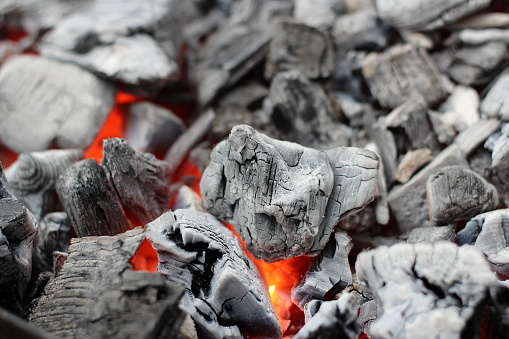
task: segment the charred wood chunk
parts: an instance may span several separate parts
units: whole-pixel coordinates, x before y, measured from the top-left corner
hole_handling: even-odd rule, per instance
[[[378,309],[378,318],[371,325],[369,330],[372,337],[389,338],[408,338],[417,336],[425,332],[426,336],[439,337],[447,333],[449,337],[476,338],[479,331],[480,317],[489,293],[489,288],[498,282],[483,254],[473,246],[460,247],[448,241],[434,243],[398,244],[391,247],[382,247],[359,254],[356,264],[356,270],[359,281],[366,285],[376,301]]]
[[[248,249],[255,257],[269,262],[306,254],[316,255],[325,245],[334,227],[341,218],[361,209],[375,198],[378,182],[379,159],[373,152],[356,148],[338,147],[324,152],[287,142],[275,140],[257,132],[247,125],[238,125],[232,129],[229,139],[222,142],[214,148],[209,166],[205,171],[200,185],[205,207],[209,212],[233,224],[237,232],[246,243]]]
[[[261,336],[269,338],[281,338],[282,330],[270,300],[269,294],[261,276],[256,267],[246,254],[237,238],[229,230],[210,214],[189,210],[178,210],[167,212],[147,226],[147,237],[158,253],[159,263],[158,269],[170,282],[184,287],[186,291],[180,306],[189,313],[195,322],[199,336],[206,338],[228,338],[235,334],[240,337],[240,332],[248,336]]]
[[[480,213],[495,209],[498,205],[498,193],[495,187],[486,181],[482,176],[471,170],[457,166],[446,166],[430,175],[426,183],[427,199],[431,224],[435,226],[442,226],[451,224],[460,219],[469,219]]]
[[[398,171],[395,178],[398,181],[403,184],[409,181],[415,173],[434,159],[434,157],[431,150],[426,148],[416,149],[417,150],[407,152],[400,162],[398,166]]]
[[[121,82],[136,88],[137,94],[150,95],[156,93],[172,78],[176,78],[180,71],[176,62],[169,58],[165,52],[152,37],[146,34],[137,34],[126,37],[117,37],[112,44],[99,44],[86,51],[67,50],[59,44],[62,34],[61,30],[68,27],[63,26],[47,34],[41,46],[40,51],[43,56],[61,61],[74,63],[102,77]]]
[[[465,156],[469,156],[480,146],[485,142],[488,137],[494,133],[500,128],[501,124],[500,120],[494,119],[481,119],[475,124],[471,126],[462,132],[455,138],[454,143],[461,151]]]
[[[404,45],[397,45],[381,53],[373,53],[367,56],[363,63],[362,71],[364,76],[373,95],[383,107],[394,109],[410,99],[417,99],[422,100],[425,104],[430,106],[437,103],[446,96],[446,92],[438,71],[426,51],[420,48],[408,44]]]
[[[404,28],[419,31],[423,31],[434,30],[448,25],[485,8],[490,4],[490,0],[476,0],[472,1],[454,0],[426,0],[422,1],[414,0],[399,0],[395,1],[387,0],[376,0],[376,5],[379,17],[390,25],[397,28]]]
[[[289,20],[278,20],[273,25],[273,31],[266,66],[266,75],[270,78],[278,73],[293,70],[297,70],[309,79],[325,78],[329,77],[332,73],[334,65],[333,62],[333,51],[331,42],[327,35],[317,29],[295,21]]]
[[[429,176],[437,170],[443,167],[455,165],[468,168],[468,164],[459,148],[455,145],[451,145],[438,154],[436,158],[416,174],[405,184],[399,187],[394,188],[389,192],[388,199],[389,205],[401,232],[406,232],[418,227],[425,226],[429,221],[428,207],[426,203],[426,183]]]
[[[57,336],[67,338],[124,338],[128,337],[145,338],[160,338],[177,337],[184,316],[178,306],[183,291],[180,287],[168,284],[161,275],[145,272],[133,272],[130,262],[145,238],[145,231],[140,227],[112,237],[107,236],[79,238],[73,239],[69,248],[69,254],[58,276],[50,280],[36,306],[28,318],[30,322]]]
[[[385,48],[388,42],[388,28],[378,17],[373,7],[370,7],[348,14],[340,16],[333,24],[332,33],[336,47],[340,51],[344,51],[352,49],[366,49],[376,51]]]
[[[149,153],[141,153],[134,150],[126,140],[117,138],[104,140],[104,157],[102,165],[119,198],[127,217],[139,225],[143,225],[153,220],[158,217],[169,208],[170,197],[169,186],[169,172],[166,163],[157,160],[155,156]]]
[[[38,245],[43,259],[51,266],[53,266],[54,253],[55,251],[62,252],[67,252],[72,234],[72,227],[66,213],[64,212],[56,212],[54,213],[50,213],[46,215],[39,225],[40,232],[39,233],[39,241]]]
[[[454,226],[443,226],[437,227],[431,226],[433,227],[419,227],[414,229],[409,233],[407,241],[408,243],[429,242],[436,242],[441,240],[445,240],[453,242],[455,241],[456,235],[454,228]]]
[[[309,26],[324,30],[331,28],[334,22],[338,16],[346,11],[345,1],[341,0],[310,1],[306,0],[296,0],[295,3],[293,16],[299,21]]]
[[[125,130],[125,136],[134,149],[140,152],[147,152],[155,154],[164,154],[168,149],[186,129],[182,120],[168,109],[155,105],[149,102],[133,103],[128,108],[126,129]]]
[[[486,95],[481,104],[481,113],[485,116],[489,118],[496,118],[500,119],[504,121],[509,121],[509,99],[507,95],[507,91],[509,87],[509,70],[506,70],[501,74],[492,86]]]
[[[481,214],[470,220],[464,229],[458,233],[458,239],[463,244],[472,244],[481,249],[488,257],[509,246],[509,209],[502,209]]]
[[[199,50],[197,60],[196,72],[198,84],[199,99],[202,105],[206,105],[216,98],[221,91],[234,84],[243,76],[247,73],[263,60],[267,53],[270,39],[270,34],[265,28],[261,29],[252,29],[246,26],[240,25],[235,25],[224,29],[216,33],[209,37],[205,45]]]
[[[324,149],[339,145],[347,145],[348,141],[346,127],[342,125],[338,122],[334,121],[332,108],[329,100],[322,87],[317,84],[311,82],[303,75],[295,70],[290,72],[280,73],[276,75],[271,84],[269,97],[272,105],[272,119],[276,127],[280,130],[287,140],[297,142],[305,146]]]
[[[361,331],[361,327],[359,322],[358,313],[359,308],[353,295],[348,293],[343,295],[337,300],[330,301],[322,303],[319,310],[305,325],[294,338],[299,339],[339,338],[352,339],[357,339]]]
[[[0,95],[3,99],[0,108],[0,141],[17,153],[45,150],[53,144],[63,148],[87,148],[93,141],[107,117],[114,103],[117,90],[113,85],[76,66],[33,56],[24,55],[10,58],[3,66],[0,78]]]
[[[95,159],[87,159],[79,162],[70,167],[60,178],[57,183],[56,189],[64,208],[68,215],[74,230],[78,237],[105,235],[115,235],[124,232],[130,228],[129,224],[125,216],[120,203],[114,190],[108,181],[107,176],[103,168],[99,165]]]
[[[9,182],[9,186],[13,194],[40,220],[48,213],[57,211],[60,205],[55,188],[56,182],[60,175],[64,173],[67,168],[77,161],[83,159],[83,151],[79,150],[50,150],[42,152],[23,153],[14,164],[12,164],[6,172],[6,176]]]
[[[302,280],[292,291],[292,301],[302,309],[308,303],[312,300],[325,300],[326,295],[330,294],[334,295],[352,283],[352,276],[348,259],[348,255],[353,245],[351,238],[345,232],[337,231],[330,239],[328,243],[318,257],[314,261],[311,267]]]

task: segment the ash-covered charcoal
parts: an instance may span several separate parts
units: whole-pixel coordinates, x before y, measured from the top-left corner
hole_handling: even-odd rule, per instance
[[[451,224],[461,219],[469,219],[480,213],[483,213],[495,209],[498,205],[499,201],[497,189],[480,175],[469,169],[457,166],[446,166],[430,175],[426,184],[427,199],[430,219],[432,226],[442,226]]]
[[[229,230],[210,214],[189,210],[177,210],[167,212],[147,226],[147,237],[158,254],[159,262],[158,270],[172,283],[183,286],[186,291],[180,304],[183,309],[189,313],[195,322],[199,336],[205,338],[241,338],[241,333],[248,336],[275,338],[281,338],[282,330],[271,302],[267,289],[256,267],[246,254],[237,238]]]
[[[368,137],[376,144],[379,153],[384,165],[383,166],[387,183],[390,184],[394,181],[397,173],[397,147],[395,138],[393,133],[388,130],[384,120],[382,119],[375,120],[374,113],[369,110],[365,112],[364,119]]]
[[[198,52],[196,63],[196,76],[198,84],[199,101],[204,106],[208,105],[223,90],[231,86],[263,60],[267,53],[270,39],[270,34],[267,28],[255,28],[253,29],[243,25],[235,25],[224,29],[210,36],[205,44]]]
[[[168,284],[160,274],[133,271],[130,262],[145,238],[145,231],[141,228],[137,228],[112,237],[103,236],[73,239],[69,248],[69,253],[59,274],[50,280],[29,317],[30,322],[59,337],[68,338],[125,338],[129,337],[142,338],[177,338],[184,316],[183,311],[177,306],[184,290],[178,286]]]
[[[350,292],[342,295],[339,299],[322,303],[319,310],[293,338],[296,339],[309,339],[332,338],[354,339],[358,338],[361,331],[361,327],[359,322],[358,313],[359,308],[355,301],[355,297]]]
[[[54,212],[46,215],[39,224],[39,237],[38,244],[41,256],[49,265],[53,267],[54,252],[67,252],[73,232],[72,231],[72,227],[69,218],[65,212]]]
[[[180,209],[189,209],[201,212],[206,212],[203,206],[201,197],[192,189],[184,184],[178,189],[177,198],[172,208],[175,210]]]
[[[5,172],[11,192],[40,220],[48,213],[57,211],[60,205],[55,185],[60,175],[64,173],[72,164],[83,158],[83,151],[79,150],[50,150],[42,152],[24,153],[19,156],[18,160],[9,167]]]
[[[365,79],[373,95],[383,107],[394,109],[410,99],[422,100],[427,105],[433,105],[437,103],[445,97],[447,93],[440,76],[439,72],[426,51],[421,48],[409,44],[393,46],[381,53],[371,53],[364,59],[362,70]]]
[[[166,163],[157,159],[155,156],[149,153],[141,153],[134,150],[126,140],[117,138],[104,140],[104,157],[102,166],[106,173],[110,182],[118,196],[127,217],[138,225],[143,225],[155,219],[168,209],[170,198],[169,182],[170,178],[169,171]]]
[[[260,1],[248,0],[236,0],[231,2],[231,9],[228,21],[229,25],[244,24],[254,27],[266,27],[275,17],[280,16],[290,17],[292,13],[294,0],[264,0]]]
[[[277,73],[271,84],[269,97],[272,107],[272,118],[275,125],[281,132],[287,140],[297,142],[305,146],[323,149],[339,145],[348,145],[348,127],[335,121],[333,111],[329,99],[321,86],[311,82],[302,74],[296,71]]]
[[[441,240],[445,240],[449,241],[454,242],[456,237],[455,228],[454,226],[440,226],[438,227],[432,226],[430,227],[419,227],[414,229],[409,233],[407,241],[408,243],[429,242],[436,242]]]
[[[498,130],[499,130],[501,125],[501,121],[496,119],[481,119],[475,124],[469,127],[465,130],[456,136],[454,143],[461,151],[465,156],[471,156],[480,146],[484,144],[487,139]]]
[[[401,160],[399,164],[397,169],[397,173],[395,179],[401,183],[404,184],[410,180],[413,175],[430,162],[434,159],[434,157],[431,150],[426,148],[422,148],[411,151],[408,151],[405,155]]]
[[[331,28],[336,18],[345,12],[347,8],[344,0],[323,0],[319,1],[299,0],[295,0],[293,16],[299,21],[309,26],[324,30]]]
[[[498,282],[483,254],[473,246],[459,246],[447,241],[434,243],[398,244],[391,247],[382,247],[359,254],[356,264],[356,270],[359,281],[367,286],[377,304],[378,310],[378,319],[372,322],[368,330],[373,338],[412,338],[426,333],[426,337],[478,338],[481,314],[489,294],[489,288]]]
[[[507,43],[509,40],[509,29],[493,29],[487,28],[489,29],[465,29],[461,31],[456,35],[452,37],[453,42],[458,42],[463,44],[474,45],[480,45],[492,42],[496,42]],[[495,12],[490,14],[496,14]]]
[[[129,224],[112,185],[108,182],[107,175],[104,170],[95,159],[88,159],[77,162],[73,165],[61,176],[57,182],[56,187],[57,192],[67,214],[78,237],[106,235],[115,235],[124,232],[130,228]]]
[[[155,154],[164,154],[168,149],[186,129],[186,127],[181,119],[171,111],[165,108],[149,102],[141,102],[129,105],[127,109],[127,119],[125,129],[125,137],[134,149],[140,152],[147,152]]]
[[[2,100],[0,107],[0,141],[12,150],[19,153],[44,150],[53,145],[64,148],[87,148],[93,141],[107,117],[114,103],[117,91],[116,87],[111,84],[99,79],[90,73],[76,66],[29,55],[11,57],[3,66],[0,78],[0,96]]]
[[[403,28],[418,31],[426,31],[438,29],[453,23],[469,15],[484,9],[489,6],[490,0],[475,0],[471,1],[457,0],[399,0],[395,1],[391,0],[376,0],[376,6],[378,14],[382,20],[386,21],[390,25],[397,28]]]
[[[333,50],[331,42],[327,34],[317,29],[298,22],[291,19],[280,19],[272,24],[272,38],[267,58],[265,71],[267,78],[271,78],[278,73],[289,71],[298,71],[309,79],[327,78],[331,75],[334,67],[333,58]]]
[[[461,132],[473,125],[479,122],[480,117],[479,114],[479,103],[480,105],[479,95],[475,89],[465,86],[459,85],[454,87],[453,91],[443,104],[439,106],[438,110],[443,118],[440,122],[444,125],[448,125],[450,129],[457,132]],[[454,137],[454,134],[451,139],[443,141],[439,139],[442,143],[450,143]],[[436,127],[441,127],[433,124],[436,133],[438,134]]]
[[[367,334],[371,338],[371,333],[369,329],[373,321],[375,321],[377,317],[377,305],[375,300],[370,300],[360,305],[359,310],[359,321],[363,332]]]
[[[312,300],[324,300],[327,294],[333,295],[342,290],[348,285],[352,283],[352,275],[348,259],[348,255],[353,245],[352,240],[346,233],[337,230],[330,239],[328,243],[318,257],[315,258],[313,263],[301,282],[292,289],[292,301],[302,309]]]
[[[97,45],[86,51],[65,48],[69,46],[59,46],[63,34],[59,31],[70,29],[65,26],[61,26],[46,36],[40,47],[41,55],[53,59],[74,63],[102,77],[129,85],[131,92],[141,95],[150,95],[156,93],[169,81],[176,78],[180,71],[176,62],[171,59],[152,37],[147,34],[138,34],[125,37],[118,37],[111,44]],[[99,39],[92,35],[87,39]]]
[[[500,134],[496,133],[491,136],[485,144],[493,143],[492,148],[490,171],[490,176],[492,181],[496,186],[502,198],[505,202],[509,202],[509,166],[508,162],[509,158],[509,124],[504,124],[501,129]]]
[[[352,49],[365,49],[375,51],[385,48],[388,43],[388,28],[378,17],[374,7],[369,7],[364,9],[340,16],[333,24],[332,34],[336,46],[339,51],[344,51]]]
[[[507,91],[509,87],[509,69],[506,69],[496,80],[489,90],[482,102],[480,107],[482,115],[488,118],[495,118],[500,119],[504,121],[509,121],[509,99],[507,95]]]
[[[418,227],[426,226],[429,222],[429,218],[428,207],[426,203],[426,183],[430,175],[442,167],[455,165],[468,168],[468,163],[465,158],[459,147],[454,144],[440,152],[434,160],[412,177],[408,182],[401,186],[393,188],[388,195],[388,202],[399,229],[403,233]]]
[[[246,243],[248,249],[255,257],[269,262],[306,254],[315,255],[325,246],[332,231],[340,219],[361,209],[374,199],[377,191],[379,174],[379,159],[373,152],[356,148],[338,147],[324,152],[287,142],[275,140],[257,132],[247,125],[240,125],[233,128],[229,138],[216,146],[212,153],[211,163],[204,173],[200,185],[205,207],[209,212],[233,224],[237,232]]]

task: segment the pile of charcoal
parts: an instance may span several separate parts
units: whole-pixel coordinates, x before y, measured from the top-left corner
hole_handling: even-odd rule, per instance
[[[0,164],[0,337],[10,338],[266,338],[480,338],[506,338],[509,331],[509,55],[509,3],[501,0],[9,0],[0,3]],[[291,291],[291,300],[305,317],[305,324],[288,316],[289,326],[282,326],[262,275],[243,246],[254,258],[271,263],[303,256],[312,257],[311,267]],[[113,112],[121,117],[122,138],[104,139],[101,163],[88,154]],[[157,253],[158,272],[133,271],[132,260],[147,241]],[[176,175],[191,162],[203,173],[197,192],[191,175]],[[236,235],[222,223],[232,224]]]

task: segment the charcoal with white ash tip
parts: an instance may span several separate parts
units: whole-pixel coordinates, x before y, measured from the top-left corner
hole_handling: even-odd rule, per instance
[[[325,246],[334,228],[340,219],[361,209],[374,199],[378,189],[379,167],[379,158],[375,153],[362,149],[346,147],[338,147],[324,151],[304,147],[295,143],[275,140],[257,132],[247,125],[239,125],[234,127],[228,139],[218,144],[212,152],[210,165],[204,171],[200,187],[207,211],[234,225],[237,232],[246,243],[247,248],[256,258],[271,262],[303,255],[318,255]]]

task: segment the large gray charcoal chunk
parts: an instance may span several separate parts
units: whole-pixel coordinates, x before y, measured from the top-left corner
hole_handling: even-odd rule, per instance
[[[413,98],[422,100],[426,104],[431,106],[437,103],[445,97],[447,93],[442,82],[440,75],[436,67],[427,53],[424,49],[408,44],[394,46],[381,53],[373,53],[367,56],[363,62],[362,72],[373,95],[383,107],[393,109]]]
[[[92,143],[107,117],[115,101],[117,91],[116,87],[109,83],[76,66],[33,56],[23,55],[10,58],[3,66],[0,76],[0,141],[17,153],[46,150],[52,145],[64,148],[87,148]]]
[[[300,330],[297,335],[292,338],[297,339],[313,339],[330,338],[357,339],[361,331],[361,327],[358,316],[359,307],[356,303],[355,298],[352,294],[347,293],[342,295],[339,299],[322,303],[319,310]]]
[[[118,138],[104,140],[104,157],[102,165],[108,176],[108,180],[118,195],[121,204],[128,218],[139,225],[143,225],[157,218],[169,208],[170,196],[169,182],[170,178],[169,170],[166,163],[158,160],[155,156],[149,153],[141,153],[134,150],[126,140]]]
[[[499,77],[492,86],[481,103],[480,110],[483,115],[489,118],[496,118],[500,119],[504,121],[509,121],[509,97],[507,96],[507,92],[509,89],[509,70],[505,70]]]
[[[198,52],[196,63],[196,75],[198,86],[199,100],[202,105],[208,105],[222,91],[231,86],[263,60],[267,53],[270,40],[270,36],[269,31],[265,28],[258,28],[252,29],[246,26],[240,25],[230,27],[226,28],[212,35],[208,38],[206,43]]]
[[[448,166],[440,169],[429,176],[426,185],[427,199],[431,224],[434,226],[442,226],[451,224],[460,219],[469,219],[480,213],[483,213],[496,208],[499,200],[496,188],[480,175],[472,170],[457,166]]]
[[[330,293],[334,294],[342,290],[353,281],[348,259],[348,255],[353,245],[352,240],[346,233],[340,231],[336,231],[318,257],[315,258],[313,263],[301,282],[292,289],[292,301],[302,309],[312,300],[325,300],[326,294]]]
[[[65,172],[72,164],[83,158],[83,151],[79,150],[50,150],[42,152],[22,153],[16,162],[12,164],[6,172],[6,176],[9,182],[9,186],[13,194],[40,220],[48,213],[52,212],[56,212],[60,205],[55,186],[59,176]]]
[[[299,21],[309,26],[324,30],[331,28],[336,18],[346,10],[345,1],[341,0],[320,0],[316,1],[304,0],[296,0],[295,2],[293,16]]]
[[[125,131],[125,136],[134,149],[140,152],[159,153],[164,154],[168,149],[186,129],[185,125],[181,119],[168,109],[161,107],[149,102],[142,102],[129,105],[127,111],[127,121]]]
[[[291,71],[277,74],[274,78],[271,84],[269,96],[272,107],[272,119],[275,125],[285,136],[286,140],[297,142],[305,146],[324,149],[339,145],[348,145],[347,127],[335,121],[333,111],[329,99],[321,86],[308,80],[304,75],[296,71]]]
[[[406,232],[418,227],[425,226],[429,223],[429,218],[428,207],[426,203],[426,183],[430,175],[442,167],[455,165],[467,168],[469,165],[459,147],[453,144],[439,153],[435,159],[415,175],[405,184],[395,188],[390,191],[387,198],[389,205],[397,223],[398,227],[401,232]]]
[[[255,257],[269,262],[306,254],[315,255],[324,248],[334,227],[340,219],[362,208],[374,199],[378,183],[379,158],[372,152],[355,148],[340,147],[323,152],[293,143],[275,140],[257,132],[247,125],[239,125],[233,128],[229,138],[216,146],[212,152],[211,163],[204,172],[200,185],[205,207],[209,212],[233,224],[237,232],[246,243],[248,249]]]
[[[378,318],[371,323],[369,330],[373,338],[415,338],[425,333],[428,338],[477,338],[476,334],[479,330],[481,314],[487,300],[490,286],[497,284],[497,280],[483,254],[473,246],[459,246],[447,241],[433,243],[397,244],[391,247],[383,246],[373,250],[359,254],[356,264],[356,270],[359,281],[367,286],[377,304]]]
[[[455,22],[464,17],[486,8],[490,4],[489,0],[406,0],[376,0],[376,5],[378,14],[382,20],[386,21],[390,25],[397,28],[401,28],[418,31],[423,31],[434,30],[448,25]]]
[[[180,306],[189,313],[195,322],[199,335],[205,338],[230,338],[241,337],[239,330],[245,335],[258,337],[281,338],[282,330],[263,280],[255,265],[246,254],[238,239],[212,215],[191,210],[178,210],[167,212],[147,226],[147,237],[158,254],[159,262],[158,271],[164,275],[168,281],[184,287],[186,291]]]
[[[266,75],[270,78],[278,73],[293,70],[298,71],[310,79],[324,78],[329,77],[332,73],[334,65],[333,60],[333,51],[331,41],[327,35],[319,30],[301,23],[291,20],[281,20],[275,22],[272,27],[272,38],[267,58],[266,69]]]
[[[43,56],[61,61],[74,63],[95,73],[99,76],[124,83],[134,87],[141,94],[148,94],[155,93],[170,80],[176,78],[179,72],[179,68],[176,62],[169,58],[165,52],[152,37],[146,34],[139,34],[116,38],[113,43],[105,45],[98,45],[85,52],[65,49],[65,46],[59,46],[61,33],[58,31],[69,28],[62,26],[50,33],[41,45],[40,51]]]

